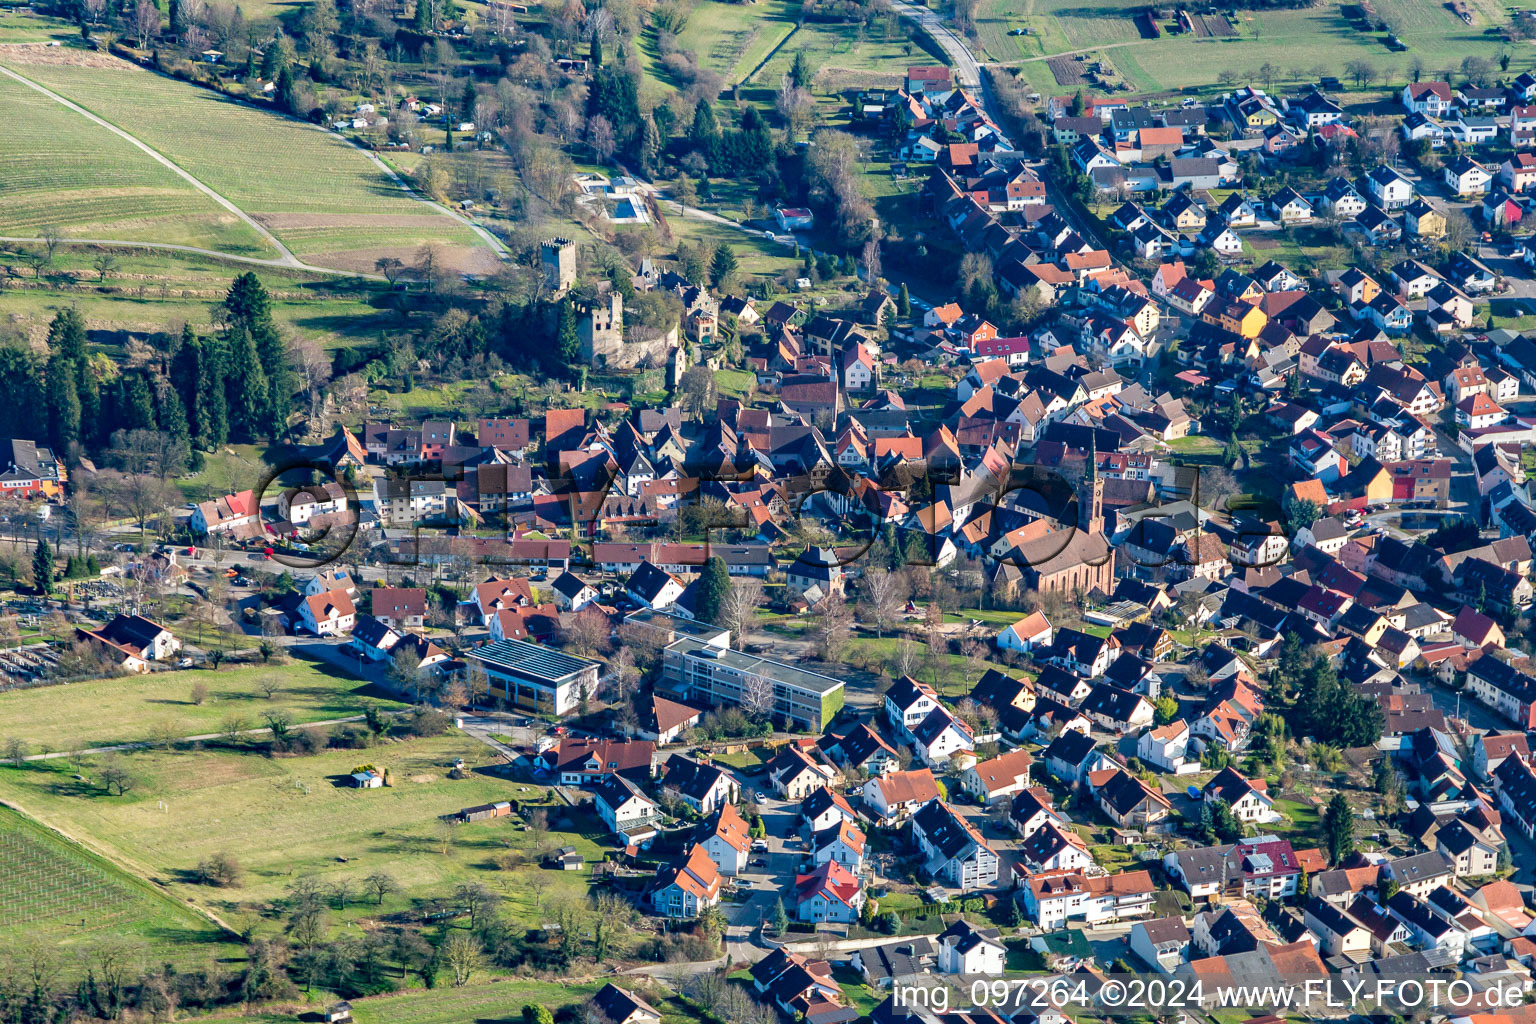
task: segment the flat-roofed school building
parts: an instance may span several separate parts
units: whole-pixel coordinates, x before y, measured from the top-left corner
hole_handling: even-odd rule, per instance
[[[682,638],[670,645],[663,651],[663,681],[686,698],[714,705],[741,704],[744,680],[755,677],[766,680],[773,687],[773,713],[806,730],[821,731],[844,705],[843,681],[768,659],[718,646],[693,638]]]
[[[600,663],[593,660],[569,655],[545,646],[512,639],[505,639],[468,651],[466,657],[484,667],[492,692],[500,688],[506,701],[519,708],[539,713],[563,715],[575,710],[584,698],[590,698],[596,693]]]

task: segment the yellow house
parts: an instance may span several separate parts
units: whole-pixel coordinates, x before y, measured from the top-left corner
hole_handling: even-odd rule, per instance
[[[1246,279],[1246,283],[1240,293],[1235,294],[1235,298],[1243,303],[1256,306],[1261,302],[1265,293],[1261,287],[1251,279]]]
[[[1237,105],[1237,117],[1245,127],[1255,129],[1268,127],[1279,123],[1279,117],[1274,109],[1257,97],[1251,96],[1240,101]]]
[[[1446,221],[1444,216],[1421,198],[1405,209],[1405,225],[1409,234],[1417,237],[1435,239],[1444,237],[1446,230]]]
[[[1207,320],[1243,337],[1250,340],[1256,338],[1267,324],[1267,317],[1258,307],[1242,302],[1232,301],[1207,309],[1204,315]]]
[[[1204,228],[1207,222],[1207,213],[1203,206],[1184,192],[1177,192],[1164,204],[1163,211],[1172,218],[1174,226],[1181,231],[1198,231]]]
[[[1350,304],[1372,302],[1381,292],[1380,285],[1371,277],[1355,266],[1345,271],[1338,279],[1337,288],[1343,298]]]
[[[1393,494],[1393,484],[1391,475],[1383,467],[1375,473],[1367,483],[1364,490],[1364,497],[1366,505],[1383,504],[1391,501]]]

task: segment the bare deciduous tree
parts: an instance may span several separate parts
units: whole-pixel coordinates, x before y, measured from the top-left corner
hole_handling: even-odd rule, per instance
[[[721,606],[721,624],[730,630],[738,649],[744,646],[746,633],[750,630],[758,608],[762,602],[763,588],[760,580],[749,577],[734,577]]]
[[[472,935],[458,930],[448,938],[443,947],[443,957],[452,974],[454,986],[459,987],[468,983],[476,970],[482,966],[484,958],[483,947],[479,939]]]
[[[862,582],[866,600],[866,617],[876,627],[877,637],[883,638],[884,634],[894,623],[901,610],[904,596],[901,577],[883,568],[872,566],[865,569]]]
[[[762,720],[772,715],[775,701],[773,681],[757,674],[748,674],[742,678],[740,704],[744,712],[755,719]]]
[[[613,126],[603,115],[596,115],[587,125],[587,140],[595,158],[599,163],[606,164],[612,157],[616,148],[616,141]]]
[[[161,12],[152,0],[138,0],[133,12],[133,32],[138,41],[139,49],[146,49],[151,38],[159,34],[161,23]]]

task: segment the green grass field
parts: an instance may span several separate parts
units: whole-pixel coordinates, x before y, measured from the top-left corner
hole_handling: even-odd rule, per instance
[[[371,272],[377,254],[409,258],[422,243],[433,240],[452,247],[450,263],[483,269],[489,254],[468,230],[435,209],[411,199],[357,149],[328,132],[223,98],[212,92],[160,76],[123,62],[91,67],[70,66],[29,55],[35,63],[18,63],[13,54],[7,65],[20,74],[59,93],[135,136],[255,217],[299,255],[320,265]]]
[[[770,52],[794,30],[799,6],[786,0],[762,0],[749,8],[716,0],[702,0],[692,8],[683,31],[676,37],[679,46],[696,54],[701,66],[717,71],[724,77],[727,87],[740,82],[758,66]],[[649,48],[641,47],[647,62],[653,60]],[[659,74],[659,60],[647,69]]]
[[[110,346],[110,336],[117,333],[178,332],[185,322],[204,335],[213,331],[211,305],[226,293],[236,273],[253,269],[272,295],[274,317],[284,326],[331,349],[376,342],[381,333],[408,328],[411,320],[381,300],[385,286],[363,281],[318,276],[307,272],[258,267],[191,254],[171,254],[124,248],[116,251],[120,263],[97,289],[7,289],[0,293],[0,309],[12,326],[36,340],[45,338],[49,321],[65,306],[77,308],[86,320],[95,342]],[[91,247],[62,246],[44,277],[97,285],[98,274],[91,263],[99,251]]]
[[[34,752],[79,749],[148,739],[163,726],[172,726],[183,736],[218,732],[232,715],[246,721],[246,728],[261,727],[264,713],[285,710],[296,724],[360,715],[366,706],[397,708],[404,706],[375,692],[371,685],[333,674],[312,662],[294,661],[278,666],[245,666],[212,671],[205,670],[160,672],[142,677],[97,680],[0,693],[0,735],[27,742]],[[195,705],[191,698],[192,687],[200,683],[210,690],[204,705]],[[259,685],[265,679],[275,679],[281,686],[269,702]]]
[[[726,244],[730,245],[738,260],[738,281],[744,284],[754,277],[772,277],[798,267],[791,249],[774,241],[752,235],[729,225],[716,221],[678,215],[673,211],[668,211],[668,221],[676,238],[695,244],[702,242],[715,246]]]
[[[350,999],[354,1021],[363,1024],[520,1024],[522,1006],[530,1003],[545,1006],[555,1013],[588,1000],[602,985],[597,982],[563,982],[501,977],[491,978],[479,973],[463,987],[445,986],[429,990],[416,988],[386,995]],[[197,1018],[203,1024],[297,1024],[318,1019],[312,1012],[288,1013],[272,1010],[236,1015],[219,1015]],[[318,991],[314,994],[317,1004],[323,996]]]
[[[466,806],[499,800],[543,798],[545,791],[472,771],[468,779],[451,781],[446,774],[455,757],[473,766],[487,764],[487,747],[453,730],[442,737],[387,742],[368,750],[327,750],[312,756],[279,759],[213,750],[134,753],[123,759],[140,783],[125,796],[108,796],[99,788],[73,779],[73,770],[54,762],[0,770],[0,796],[46,823],[82,837],[133,872],[166,884],[174,894],[207,906],[236,927],[273,928],[258,910],[281,897],[294,877],[313,874],[326,884],[345,878],[357,883],[377,870],[391,874],[402,888],[382,906],[354,904],[332,913],[333,922],[407,910],[417,898],[447,895],[458,882],[474,878],[506,896],[508,916],[535,923],[555,896],[584,893],[603,828],[592,815],[560,807],[550,809],[551,841],[574,846],[588,858],[588,870],[556,873],[532,866],[509,872],[495,867],[499,853],[532,847],[533,836],[509,819],[448,827],[438,820]],[[240,886],[214,889],[194,882],[189,875],[201,859],[223,850],[235,855],[244,869]],[[342,781],[361,762],[389,770],[392,786],[376,790],[355,790]],[[569,814],[571,832],[555,831]]]
[[[875,27],[865,32],[849,25],[806,22],[753,78],[754,84],[775,89],[793,64],[796,52],[804,52],[810,67],[815,69],[814,90],[820,94],[852,88],[899,85],[908,64],[930,62],[931,58],[908,37],[905,23],[897,23],[889,33]]]
[[[142,948],[146,963],[172,961],[181,964],[200,963],[233,950],[222,931],[202,917],[142,881],[126,875],[107,862],[10,809],[0,807],[0,852],[5,864],[4,878],[0,880],[0,942],[31,941],[83,950],[98,942],[126,940]]]
[[[236,254],[272,258],[278,254],[255,231],[176,174],[113,133],[9,77],[0,77],[0,102],[11,114],[7,144],[0,153],[0,236],[35,236],[46,226],[58,227],[67,235],[193,245]]]
[[[1259,68],[1267,62],[1277,69],[1276,86],[1309,83],[1327,74],[1343,78],[1346,63],[1367,60],[1388,83],[1403,83],[1415,58],[1423,63],[1428,75],[1441,76],[1470,54],[1493,60],[1503,46],[1491,31],[1508,19],[1508,12],[1493,0],[1474,3],[1474,24],[1469,27],[1436,0],[1382,0],[1377,15],[1393,27],[1408,49],[1398,54],[1388,50],[1384,33],[1359,31],[1337,0],[1302,9],[1238,12],[1236,37],[1198,39],[1189,34],[1165,35],[1155,41],[1142,39],[1132,17],[1143,6],[1126,0],[1109,0],[1090,9],[1056,0],[1027,0],[1022,6],[1003,0],[985,0],[978,16],[977,33],[983,53],[994,60],[1017,65],[1023,78],[1044,95],[1067,94],[1077,87],[1058,83],[1044,57],[1091,51],[1091,59],[1109,62],[1138,94],[1180,90],[1209,94],[1231,89],[1218,81],[1223,72],[1237,75],[1240,80],[1256,79]],[[1510,76],[1536,63],[1527,46],[1514,50]],[[1029,28],[1029,35],[1009,35],[1017,28]]]
[[[78,28],[70,22],[25,11],[7,10],[0,12],[0,44],[23,44],[56,40],[63,41],[79,37]]]

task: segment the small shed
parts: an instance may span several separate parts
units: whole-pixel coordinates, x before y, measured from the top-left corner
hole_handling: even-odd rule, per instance
[[[479,805],[462,809],[459,813],[459,818],[465,822],[481,821],[510,815],[512,810],[510,802],[498,802],[490,804]]]
[[[350,777],[352,784],[355,788],[365,789],[382,788],[384,780],[382,774],[376,771],[369,770],[352,773]]]
[[[551,855],[548,862],[551,867],[565,871],[572,871],[581,870],[584,865],[584,858],[572,846],[566,846],[558,849]]]
[[[352,1021],[352,1009],[350,1003],[346,1001],[342,1001],[330,1006],[325,1012],[325,1021],[329,1024],[341,1024]]]
[[[215,64],[219,63],[224,55],[221,51],[213,50],[206,50],[201,53],[202,58],[206,63]]]

